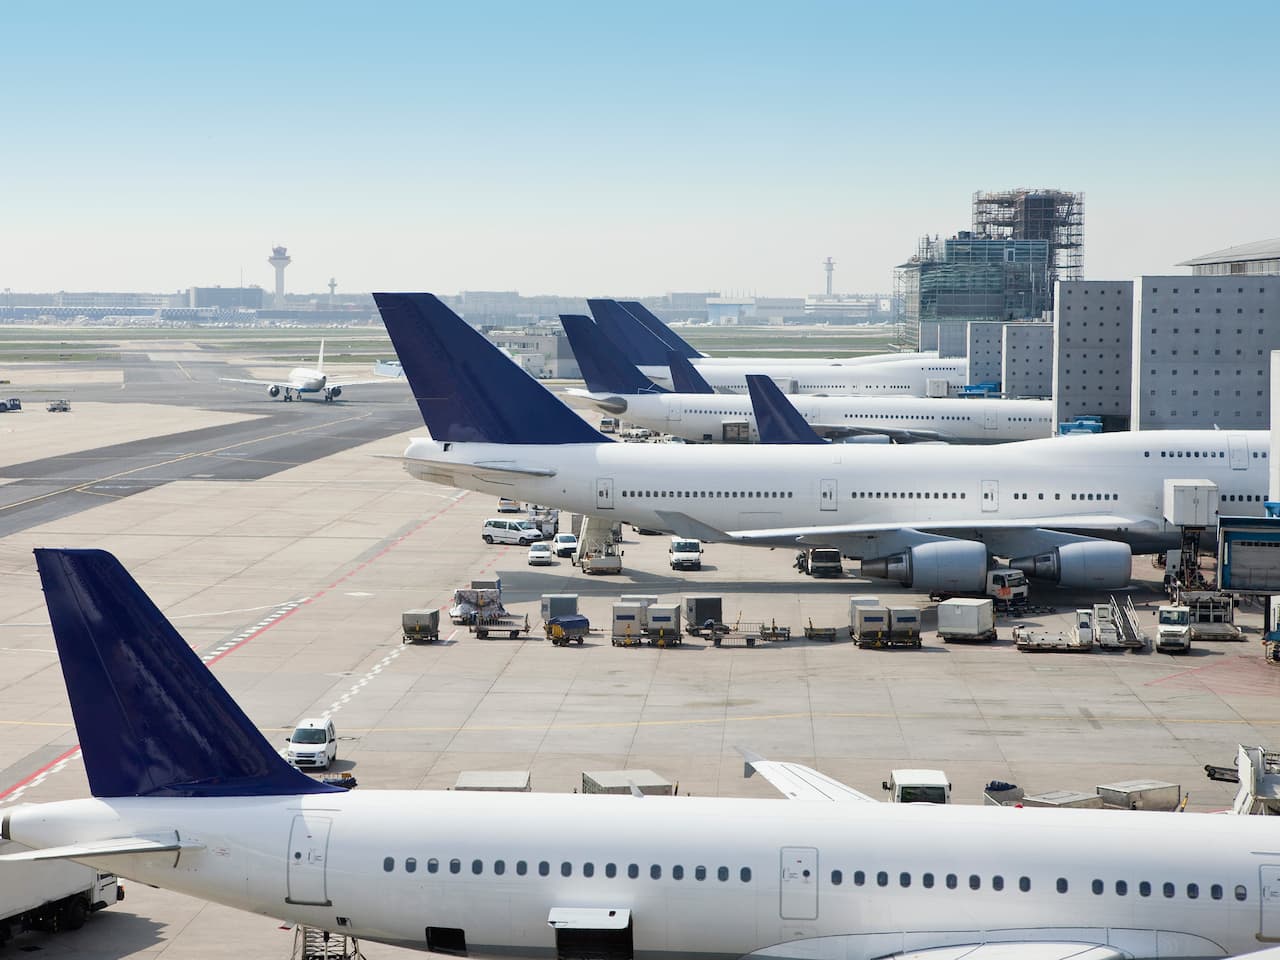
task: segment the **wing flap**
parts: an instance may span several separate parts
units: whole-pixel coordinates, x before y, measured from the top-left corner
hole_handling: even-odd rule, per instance
[[[144,854],[204,848],[204,843],[182,840],[175,831],[172,836],[137,836],[82,842],[52,847],[27,850],[17,853],[0,855],[0,862],[20,862],[90,858],[121,855]]]

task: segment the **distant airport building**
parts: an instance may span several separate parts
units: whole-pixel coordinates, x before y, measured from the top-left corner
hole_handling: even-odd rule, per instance
[[[488,337],[493,343],[513,357],[530,375],[540,379],[579,379],[582,375],[567,338],[562,331],[533,332],[504,330],[496,330],[488,332]]]
[[[1191,266],[1193,276],[1239,276],[1280,275],[1280,238],[1276,238],[1223,249],[1182,262],[1178,266]]]
[[[1027,323],[1007,323],[1002,325],[1002,371],[1000,380],[1003,391],[1008,396],[1030,398],[1048,398],[1052,396],[1054,368],[1054,328],[1051,322],[1031,322]]]
[[[261,310],[267,307],[265,290],[259,286],[241,287],[216,287],[192,287],[187,292],[187,300],[185,305],[191,308],[218,308],[234,310],[241,309]]]
[[[1107,431],[1129,429],[1133,370],[1133,317],[1134,281],[1070,280],[1057,283],[1053,357],[1053,395],[1055,403],[1055,421],[1060,423],[1082,416],[1101,416]]]
[[[60,291],[53,295],[52,306],[72,310],[95,311],[114,310],[154,310],[183,305],[180,295],[170,294],[99,292],[70,292]]]
[[[1048,244],[1048,258],[1047,309],[1053,309],[1054,284],[1059,280],[1077,280],[1083,276],[1084,193],[1053,189],[1014,188],[1010,190],[990,192],[976,191],[972,201],[972,230],[975,235],[996,239],[1043,240]]]

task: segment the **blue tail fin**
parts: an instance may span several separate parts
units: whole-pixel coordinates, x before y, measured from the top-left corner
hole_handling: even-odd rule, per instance
[[[669,326],[640,303],[635,301],[624,301],[620,304],[636,319],[667,345],[668,349],[677,351],[687,358],[695,358],[705,356],[681,337]]]
[[[746,379],[761,443],[778,444],[822,444],[828,442],[817,434],[781,391],[772,379],[763,375],[747,375]]]
[[[677,393],[702,394],[712,394],[714,390],[691,363],[687,357],[674,350],[667,352],[668,365],[672,383],[673,392]]]
[[[588,303],[593,317],[607,336],[630,361],[638,366],[665,366],[668,346],[642,324],[616,301],[603,299],[589,299]]]
[[[374,293],[374,297],[430,434],[437,441],[525,444],[598,443],[610,441],[593,428],[439,300],[428,293]]]
[[[295,770],[277,753],[114,556],[101,550],[34,550],[90,786],[95,797],[156,796],[198,797],[288,795],[338,791]]]
[[[589,390],[595,393],[613,393],[627,395],[662,393],[667,392],[644,376],[637,367],[620,354],[615,345],[589,317],[577,315],[561,315],[560,319]]]

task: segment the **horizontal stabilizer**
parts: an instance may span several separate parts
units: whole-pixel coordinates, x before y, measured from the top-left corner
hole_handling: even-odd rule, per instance
[[[770,761],[746,749],[738,748],[744,759],[744,777],[750,777],[752,773],[758,773],[787,798],[807,802],[847,802],[876,803],[880,801],[806,766],[787,762]]]
[[[205,845],[199,842],[180,840],[175,832],[172,836],[156,837],[137,836],[94,841],[88,841],[60,846],[28,850],[22,852],[0,855],[0,862],[20,862],[95,858],[109,856],[146,854],[189,849],[203,849]]]

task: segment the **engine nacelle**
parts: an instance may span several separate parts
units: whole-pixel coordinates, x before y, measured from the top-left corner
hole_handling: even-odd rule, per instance
[[[1103,589],[1116,589],[1127,585],[1131,577],[1132,555],[1128,545],[1112,541],[1092,540],[1064,544],[1033,556],[1012,559],[1010,565],[1034,578],[1048,580],[1067,587],[1083,587]]]
[[[954,539],[919,544],[895,555],[862,561],[861,570],[863,576],[896,580],[907,586],[921,591],[981,593],[985,590],[988,561],[985,544],[973,541]]]
[[[330,399],[337,399],[342,394],[342,388],[338,386],[333,386],[335,387],[328,388],[327,392]]]
[[[281,391],[278,385],[272,384],[268,389],[268,396],[273,399],[278,397]]]

